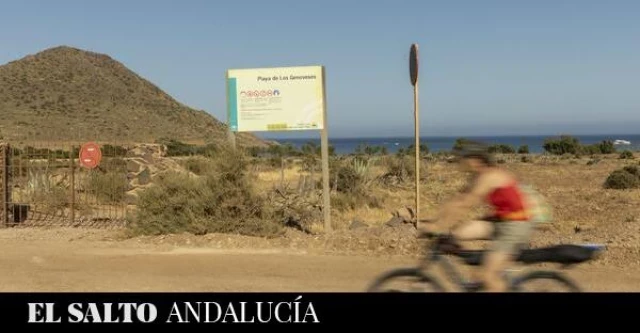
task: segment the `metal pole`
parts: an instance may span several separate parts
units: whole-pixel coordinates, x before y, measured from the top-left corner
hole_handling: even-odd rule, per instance
[[[329,152],[328,132],[327,125],[326,87],[325,68],[322,66],[323,92],[323,126],[321,132],[321,150],[322,164],[323,186],[323,209],[325,225],[324,224],[325,231],[329,232],[332,230],[331,217],[330,197]]]
[[[73,152],[74,154],[74,147],[75,146],[71,145],[70,150],[70,192],[71,190],[70,197],[71,198],[70,207],[71,223],[73,224],[75,221],[75,166]]]
[[[227,128],[228,140],[230,145],[233,150],[235,150],[237,146],[236,141],[236,136],[231,127],[231,111],[230,102],[229,77],[229,72],[227,71],[225,75],[226,96],[227,106]],[[236,98],[234,95],[232,98]]]
[[[9,221],[8,216],[9,204],[9,200],[8,196],[9,192],[8,175],[8,169],[9,163],[8,159],[9,151],[9,144],[3,144],[2,147],[2,192],[2,208],[3,212],[2,216],[3,220],[2,227],[8,227]]]
[[[416,177],[415,182],[415,205],[416,209],[415,213],[416,223],[420,222],[419,221],[420,211],[420,189],[419,185],[420,179],[420,145],[419,122],[419,117],[418,94],[418,82],[414,87],[414,106],[415,128],[415,166],[416,170],[415,173]]]
[[[412,44],[410,52],[409,66],[411,82],[413,86],[414,100],[414,111],[415,133],[415,212],[416,226],[419,221],[420,211],[420,192],[419,188],[420,174],[420,146],[419,117],[418,88],[419,65],[418,52],[418,44]]]

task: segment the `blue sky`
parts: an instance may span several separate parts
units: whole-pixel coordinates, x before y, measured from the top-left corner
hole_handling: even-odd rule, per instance
[[[230,68],[290,66],[316,64],[326,65],[329,133],[333,137],[364,136],[413,136],[412,90],[408,75],[408,56],[411,43],[420,44],[420,102],[422,135],[467,135],[556,134],[560,132],[576,134],[639,134],[640,125],[640,1],[506,1],[489,0],[479,1],[332,1],[209,1],[150,1],[38,1],[25,0],[0,2],[0,65],[60,44],[108,54],[149,80],[186,105],[207,111],[222,121],[226,120],[224,74]],[[305,131],[303,136],[316,136]]]

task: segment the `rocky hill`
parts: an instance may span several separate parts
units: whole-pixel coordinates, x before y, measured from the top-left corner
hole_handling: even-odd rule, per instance
[[[227,139],[227,126],[204,111],[195,110],[180,103],[153,84],[138,75],[107,55],[62,46],[49,49],[0,66],[0,134],[5,141],[19,143],[37,142],[88,141],[123,143],[148,143],[163,139],[172,139],[193,144],[216,143]],[[237,143],[242,146],[264,146],[266,142],[252,135],[242,133],[237,136]]]

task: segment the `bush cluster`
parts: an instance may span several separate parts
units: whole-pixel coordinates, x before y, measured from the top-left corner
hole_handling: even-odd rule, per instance
[[[628,166],[621,169],[613,171],[607,178],[604,184],[604,188],[609,189],[633,189],[640,188],[640,168],[637,166]]]
[[[203,174],[196,178],[183,173],[171,172],[159,176],[152,186],[140,194],[138,207],[131,224],[131,231],[135,234],[148,234],[153,235],[186,232],[197,234],[214,233],[235,233],[253,236],[272,236],[282,233],[283,223],[273,213],[265,196],[258,195],[248,176],[248,159],[238,151],[226,150],[217,157],[210,158],[208,164],[192,164],[193,170]]]

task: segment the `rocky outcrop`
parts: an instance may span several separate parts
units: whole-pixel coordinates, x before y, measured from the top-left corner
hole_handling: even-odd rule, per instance
[[[132,204],[136,203],[140,193],[146,188],[153,183],[153,181],[157,176],[169,171],[175,171],[193,174],[182,167],[178,162],[173,159],[166,157],[167,150],[166,146],[158,144],[140,144],[129,150],[125,158],[126,164],[128,183],[128,190],[126,196],[127,203]]]

